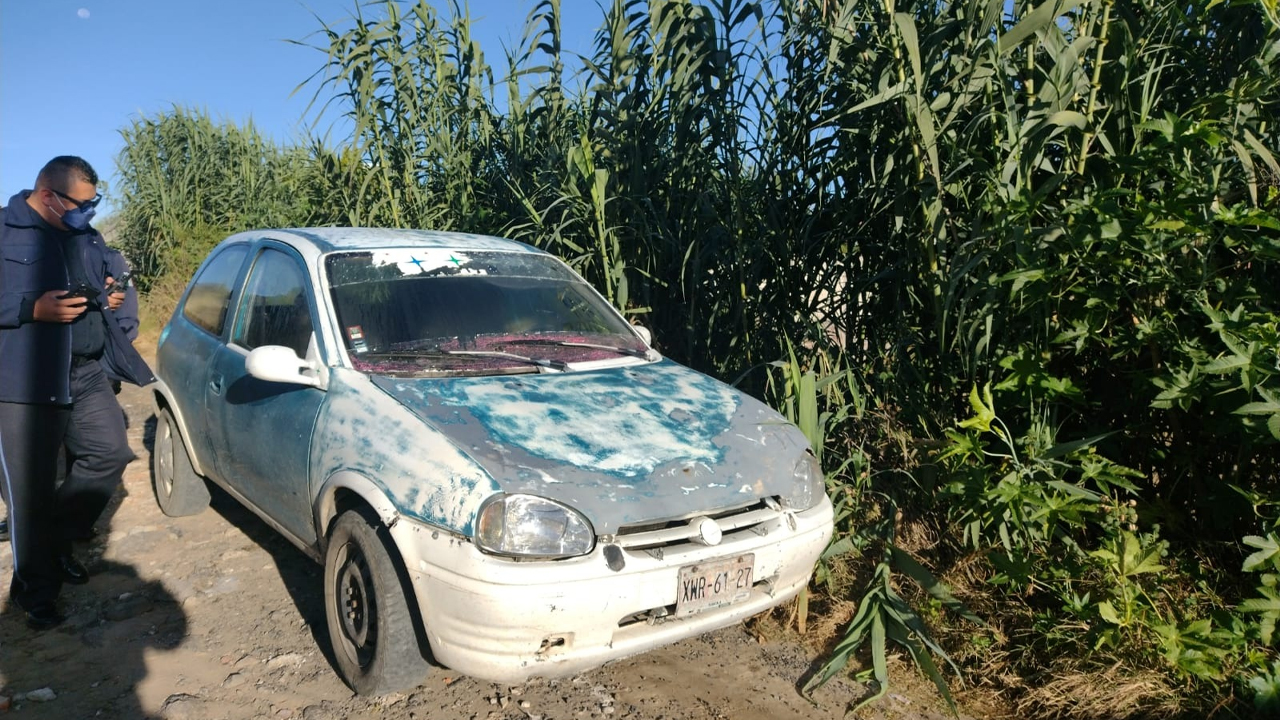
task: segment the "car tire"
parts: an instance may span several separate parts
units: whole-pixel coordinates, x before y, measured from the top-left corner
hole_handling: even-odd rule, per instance
[[[424,654],[407,600],[409,589],[388,549],[391,543],[388,533],[378,521],[355,510],[342,513],[329,536],[324,562],[325,609],[330,640],[339,672],[352,690],[361,695],[380,695],[408,690],[421,684],[429,672],[430,664]]]
[[[210,503],[210,493],[204,480],[194,470],[176,422],[168,408],[161,409],[157,422],[152,455],[153,487],[158,505],[164,514],[170,517],[180,517],[194,515],[206,509]]]

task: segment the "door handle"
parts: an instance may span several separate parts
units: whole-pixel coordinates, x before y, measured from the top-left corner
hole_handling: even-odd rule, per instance
[[[216,395],[221,395],[223,390],[223,377],[220,375],[212,375],[209,384],[209,389]]]

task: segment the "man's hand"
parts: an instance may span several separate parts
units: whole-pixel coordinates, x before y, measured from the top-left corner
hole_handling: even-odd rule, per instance
[[[86,298],[76,297],[59,299],[68,292],[64,289],[47,291],[37,299],[33,307],[33,319],[40,322],[59,323],[68,323],[73,321],[85,312],[88,302]]]
[[[124,302],[126,295],[126,290],[122,287],[107,294],[107,307],[112,310],[118,309]],[[105,287],[110,288],[114,282],[114,278],[108,274],[105,279]]]

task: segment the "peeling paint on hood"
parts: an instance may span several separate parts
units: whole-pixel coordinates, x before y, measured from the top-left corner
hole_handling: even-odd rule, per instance
[[[468,427],[482,426],[491,441],[524,450],[551,463],[573,465],[624,478],[632,478],[653,472],[658,466],[673,461],[718,464],[724,452],[712,440],[726,429],[739,402],[736,392],[704,376],[676,370],[670,365],[657,373],[648,368],[628,368],[615,371],[418,382],[401,380],[393,383],[375,382],[451,436],[465,412]]]
[[[415,379],[374,377],[370,380],[474,460],[506,492],[528,492],[564,502],[584,513],[600,535],[615,532],[618,526],[744,505],[766,495],[786,495],[794,481],[791,472],[808,445],[800,431],[767,406],[723,383],[668,360],[600,370],[507,376]]]

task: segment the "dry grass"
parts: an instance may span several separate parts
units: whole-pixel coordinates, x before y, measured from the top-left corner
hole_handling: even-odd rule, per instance
[[[938,548],[940,541],[939,534],[933,526],[916,518],[909,519],[904,516],[898,526],[895,544],[901,549],[918,558],[918,559],[929,555]]]
[[[160,333],[170,318],[174,309],[186,286],[189,276],[185,276],[179,279],[167,278],[161,280],[146,294],[139,297],[139,335],[136,343],[141,346],[154,348],[158,341]]]
[[[811,600],[810,614],[806,631],[802,639],[805,646],[826,654],[843,638],[845,629],[856,613],[858,603],[847,599],[827,597],[820,600]]]
[[[758,640],[767,641],[790,640],[800,643],[807,649],[819,655],[827,654],[842,639],[845,628],[856,612],[857,605],[854,601],[811,593],[806,626],[802,633],[797,630],[797,599],[771,611],[750,619],[748,629]]]
[[[1132,718],[1170,718],[1182,716],[1183,710],[1179,689],[1169,684],[1168,675],[1151,670],[1135,668],[1118,663],[1104,669],[1082,668],[1077,661],[1063,660],[1042,676],[1046,682],[1034,686],[1026,685],[1015,703],[1018,714],[1027,717],[1079,720],[1102,718],[1125,720]]]

